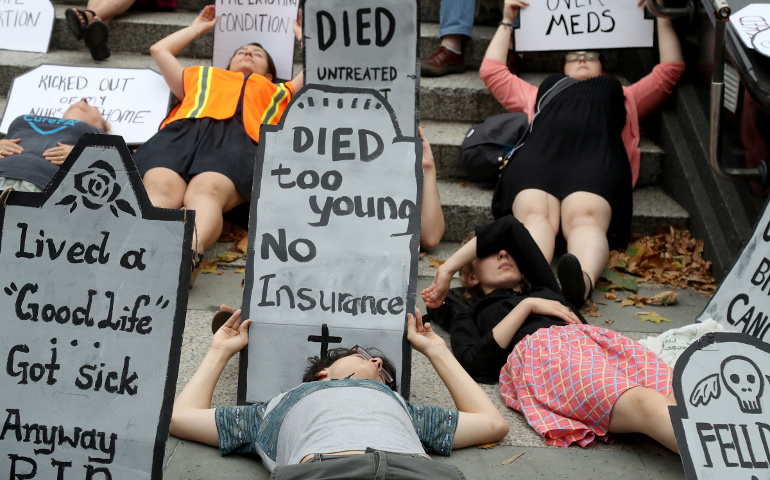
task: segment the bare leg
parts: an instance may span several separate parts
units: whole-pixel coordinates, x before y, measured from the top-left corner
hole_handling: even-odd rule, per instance
[[[533,189],[521,191],[515,198],[512,208],[514,216],[524,224],[541,250],[546,259],[550,263],[554,257],[555,239],[559,231],[560,213],[560,205],[558,199],[544,191]]]
[[[668,407],[676,404],[672,395],[665,396],[656,390],[639,386],[628,390],[619,397],[612,410],[610,420],[609,431],[615,433],[625,433],[638,432],[649,436],[673,451],[679,453],[669,412]]]
[[[184,206],[189,209],[194,209],[196,213],[196,236],[193,240],[193,245],[197,252],[201,254],[209,247],[215,243],[221,233],[223,224],[222,214],[245,202],[245,198],[238,192],[232,181],[222,174],[214,172],[204,172],[193,177],[184,196]]]
[[[148,170],[143,178],[143,182],[147,191],[150,200],[154,206],[163,208],[178,209],[182,207],[184,198],[188,185],[181,176],[172,170],[165,168],[159,167]]]
[[[135,0],[89,0],[87,8],[95,12],[98,17],[106,24],[109,24],[114,17],[128,10],[133,4]],[[89,16],[89,22],[91,19],[89,14]]]
[[[584,272],[590,276],[591,282],[595,282],[599,277],[607,264],[609,249],[607,235],[612,213],[611,207],[605,199],[597,195],[586,192],[576,192],[564,198],[561,204],[561,214],[562,230],[567,241],[567,250],[578,258]],[[587,281],[585,295],[587,297],[590,285]]]

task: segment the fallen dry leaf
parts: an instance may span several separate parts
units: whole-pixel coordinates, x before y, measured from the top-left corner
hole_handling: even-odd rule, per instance
[[[446,262],[444,260],[440,260],[436,258],[432,257],[429,257],[429,260],[430,264],[433,268],[437,268],[442,265],[442,264]]]
[[[520,457],[526,453],[524,450],[516,455],[507,459],[502,462],[502,465],[507,465],[513,462]]]
[[[580,311],[584,317],[601,317],[601,315],[598,311],[598,305],[589,301],[580,309]]]
[[[245,269],[241,268],[242,269],[235,269],[234,272],[235,273],[241,274],[245,272]]]
[[[671,320],[670,319],[657,315],[645,315],[640,317],[641,322],[648,321],[655,323],[659,325],[662,321],[669,322],[670,324]]]
[[[218,260],[221,262],[225,263],[229,263],[241,258],[242,258],[243,254],[241,253],[227,252],[229,253],[221,253],[217,255]]]
[[[427,253],[423,251],[420,251],[418,255],[418,259],[422,259]]]
[[[235,247],[243,253],[247,253],[248,245],[248,237],[245,237],[239,241]]]
[[[215,273],[217,269],[217,262],[212,260],[203,260],[201,263],[201,273],[207,274],[211,273]]]
[[[493,448],[498,445],[499,445],[499,442],[493,442],[489,443],[477,445],[477,448],[484,449],[489,449]]]
[[[625,299],[621,301],[621,307],[632,306],[632,305],[640,308],[644,308],[644,304],[647,300],[647,298],[636,295],[629,295]]]
[[[613,292],[608,292],[604,294],[605,299],[616,300],[617,297],[615,293]]]
[[[711,273],[711,263],[703,258],[704,241],[692,238],[690,231],[671,227],[656,230],[653,236],[642,236],[638,234],[632,234],[632,243],[623,251],[610,251],[607,268],[620,273],[631,273],[644,282],[672,286],[676,288],[691,288],[704,295],[711,296],[716,289],[716,282]]]
[[[678,299],[678,293],[674,291],[666,291],[659,293],[648,299],[647,303],[651,305],[660,305],[664,306],[671,305],[676,303]]]
[[[614,323],[614,320],[612,319],[608,319],[604,321],[606,322],[605,323],[610,325]]]
[[[464,188],[465,187],[467,187],[467,182],[462,182],[461,181],[460,186]]]

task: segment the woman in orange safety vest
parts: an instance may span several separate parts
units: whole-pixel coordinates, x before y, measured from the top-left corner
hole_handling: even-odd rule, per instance
[[[216,241],[221,233],[224,213],[250,199],[260,125],[264,123],[276,124],[293,95],[303,84],[303,73],[299,74],[291,81],[275,85],[276,71],[272,59],[260,45],[255,43],[242,46],[233,55],[227,70],[200,66],[184,68],[175,55],[200,35],[212,29],[216,25],[215,7],[211,5],[205,7],[191,25],[163,38],[149,49],[172,92],[181,102],[169,115],[158,132],[136,151],[134,158],[151,201],[157,207],[177,209],[182,207],[196,210],[196,231],[193,241],[195,267],[199,266],[203,252]],[[295,35],[302,36],[299,24],[295,21]]]

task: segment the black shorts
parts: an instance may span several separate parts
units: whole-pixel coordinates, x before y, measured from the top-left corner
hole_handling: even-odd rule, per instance
[[[433,461],[417,454],[406,454],[385,452],[371,449],[367,449],[366,454],[342,455],[316,455],[311,459],[302,464],[281,466],[273,470],[270,480],[297,480],[304,479],[325,480],[336,479],[411,480],[421,480],[426,478],[448,480],[466,480],[460,469],[452,465]]]
[[[160,167],[167,168],[177,173],[188,183],[195,174],[206,172],[218,172],[232,181],[239,193],[250,202],[254,169],[259,145],[249,137],[239,119],[216,120],[208,118],[178,120],[169,124],[152,137],[135,152],[134,160],[140,174],[144,176],[149,169]]]

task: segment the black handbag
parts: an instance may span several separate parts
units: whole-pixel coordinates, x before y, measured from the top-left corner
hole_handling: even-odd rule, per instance
[[[496,181],[505,160],[513,150],[527,130],[529,124],[527,113],[504,113],[489,117],[483,122],[470,128],[462,144],[462,153],[461,160],[470,181],[477,182],[492,182]]]

